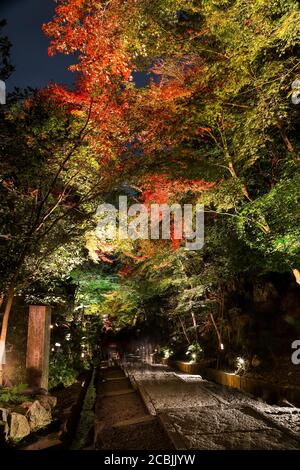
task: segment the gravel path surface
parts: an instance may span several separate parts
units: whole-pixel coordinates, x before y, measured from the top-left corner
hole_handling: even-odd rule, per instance
[[[136,365],[128,367],[129,372],[144,390],[154,406],[158,414],[162,416],[165,426],[170,434],[175,439],[180,442],[180,447],[190,449],[300,449],[300,409],[292,406],[271,406],[244,393],[204,380],[199,376],[184,374],[173,371],[164,366],[141,367]]]

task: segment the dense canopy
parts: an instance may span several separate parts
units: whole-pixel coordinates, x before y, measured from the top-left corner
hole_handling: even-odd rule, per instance
[[[286,283],[300,284],[299,200],[300,196],[300,105],[297,100],[300,71],[299,53],[300,9],[298,0],[151,0],[60,0],[52,21],[42,27],[50,41],[49,54],[72,54],[75,60],[71,70],[77,77],[75,90],[53,83],[43,90],[13,94],[1,109],[0,152],[0,263],[1,269],[0,290],[4,308],[1,341],[5,343],[10,312],[15,295],[26,300],[61,306],[69,312],[70,298],[91,331],[99,333],[90,317],[95,317],[105,331],[132,327],[153,328],[162,332],[164,346],[213,355],[225,346],[229,356],[242,348],[248,355],[268,347],[244,329],[263,320],[253,314],[250,293],[261,283],[277,280],[281,289]],[[205,244],[201,251],[186,251],[185,240],[176,239],[173,226],[170,240],[101,240],[97,233],[96,209],[102,202],[117,205],[119,195],[127,195],[129,203],[156,204],[203,204],[205,212]],[[8,39],[0,39],[0,51],[3,56],[0,79],[11,72]],[[138,71],[148,78],[148,86],[141,87],[134,81]],[[298,323],[290,318],[282,323]]]

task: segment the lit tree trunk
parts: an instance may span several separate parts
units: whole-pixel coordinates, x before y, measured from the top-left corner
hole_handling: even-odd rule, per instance
[[[231,161],[230,161],[228,165],[228,168],[230,173],[233,178],[238,179],[238,177]],[[248,201],[251,202],[252,202],[252,200],[250,196],[247,188],[245,184],[242,185],[243,194]]]
[[[189,339],[185,325],[181,317],[179,315],[179,321],[181,325],[183,332],[188,344],[190,345],[191,343],[190,339]]]
[[[3,384],[4,377],[3,376],[3,363],[5,355],[5,350],[6,340],[8,328],[8,323],[12,305],[14,297],[15,285],[16,278],[15,276],[9,287],[7,296],[7,300],[4,313],[3,316],[1,329],[0,342],[0,386],[4,385]]]
[[[300,286],[300,271],[297,269],[293,269],[293,273],[296,281],[298,285],[299,284]]]
[[[215,328],[218,339],[219,344],[219,348],[222,349],[222,340],[220,332],[216,324],[214,317],[212,313],[210,313],[210,317],[212,321],[214,328]]]
[[[288,152],[292,153],[294,152],[294,148],[291,142],[288,137],[287,133],[282,124],[278,119],[277,126],[279,130],[283,141],[288,151]]]
[[[11,310],[14,298],[14,296],[17,280],[22,266],[26,256],[28,246],[25,245],[22,253],[18,261],[16,269],[14,274],[10,281],[7,291],[7,298],[4,312],[2,320],[1,330],[0,337],[0,386],[2,386],[4,377],[3,376],[3,362],[5,351],[6,341],[8,328],[8,324]]]
[[[238,179],[238,176],[234,167],[233,164],[229,151],[228,147],[225,133],[224,133],[222,128],[224,124],[223,119],[222,117],[222,120],[221,125],[218,125],[219,130],[222,141],[222,142],[224,153],[225,158],[228,163],[228,167],[227,168],[231,175],[234,179]],[[242,189],[244,197],[250,202],[252,202],[252,200],[250,196],[246,185],[242,183]]]
[[[198,331],[198,327],[196,319],[194,312],[191,313],[193,324],[193,326],[195,330],[195,336],[197,344],[199,344]]]

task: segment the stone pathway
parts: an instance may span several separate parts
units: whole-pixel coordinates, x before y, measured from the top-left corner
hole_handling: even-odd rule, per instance
[[[99,449],[106,450],[171,450],[173,447],[157,417],[150,415],[143,402],[137,390],[133,388],[130,381],[119,367],[102,369],[97,388],[97,396],[95,413],[96,417],[95,426],[95,447]]]
[[[144,368],[134,367],[129,369],[129,373],[133,376],[138,385],[142,388],[162,420],[166,429],[178,448],[183,449],[219,450],[230,449],[300,449],[300,436],[286,425],[285,421],[276,419],[278,407],[274,407],[259,402],[240,392],[226,388],[210,382],[202,380],[200,376],[193,376],[177,373],[163,366],[155,366]],[[295,408],[294,415],[300,410]]]

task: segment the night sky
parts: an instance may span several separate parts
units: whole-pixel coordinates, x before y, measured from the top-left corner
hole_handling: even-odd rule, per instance
[[[23,88],[27,86],[40,88],[46,85],[51,81],[72,85],[74,82],[75,77],[74,73],[68,71],[68,66],[74,62],[74,58],[69,56],[59,55],[50,58],[47,54],[47,50],[49,41],[44,35],[41,29],[41,25],[52,18],[56,4],[53,0],[0,0],[0,19],[7,19],[7,26],[3,29],[3,33],[8,37],[13,45],[11,52],[12,63],[16,69],[7,82],[8,91],[11,91],[16,86]]]
[[[15,67],[15,71],[6,82],[8,91],[12,91],[16,87],[24,88],[28,86],[35,88],[40,88],[45,86],[51,81],[64,84],[70,86],[74,85],[76,75],[68,70],[69,65],[73,64],[76,60],[70,56],[59,54],[52,57],[48,57],[47,49],[48,51],[49,40],[41,30],[42,24],[52,19],[56,5],[55,0],[0,0],[0,20],[5,19],[8,25],[3,29],[3,34],[7,36],[13,45],[11,52],[11,62]],[[142,72],[134,72],[133,75],[135,83],[137,87],[142,87],[147,85],[151,76],[157,81],[157,76],[152,74],[148,75]]]

